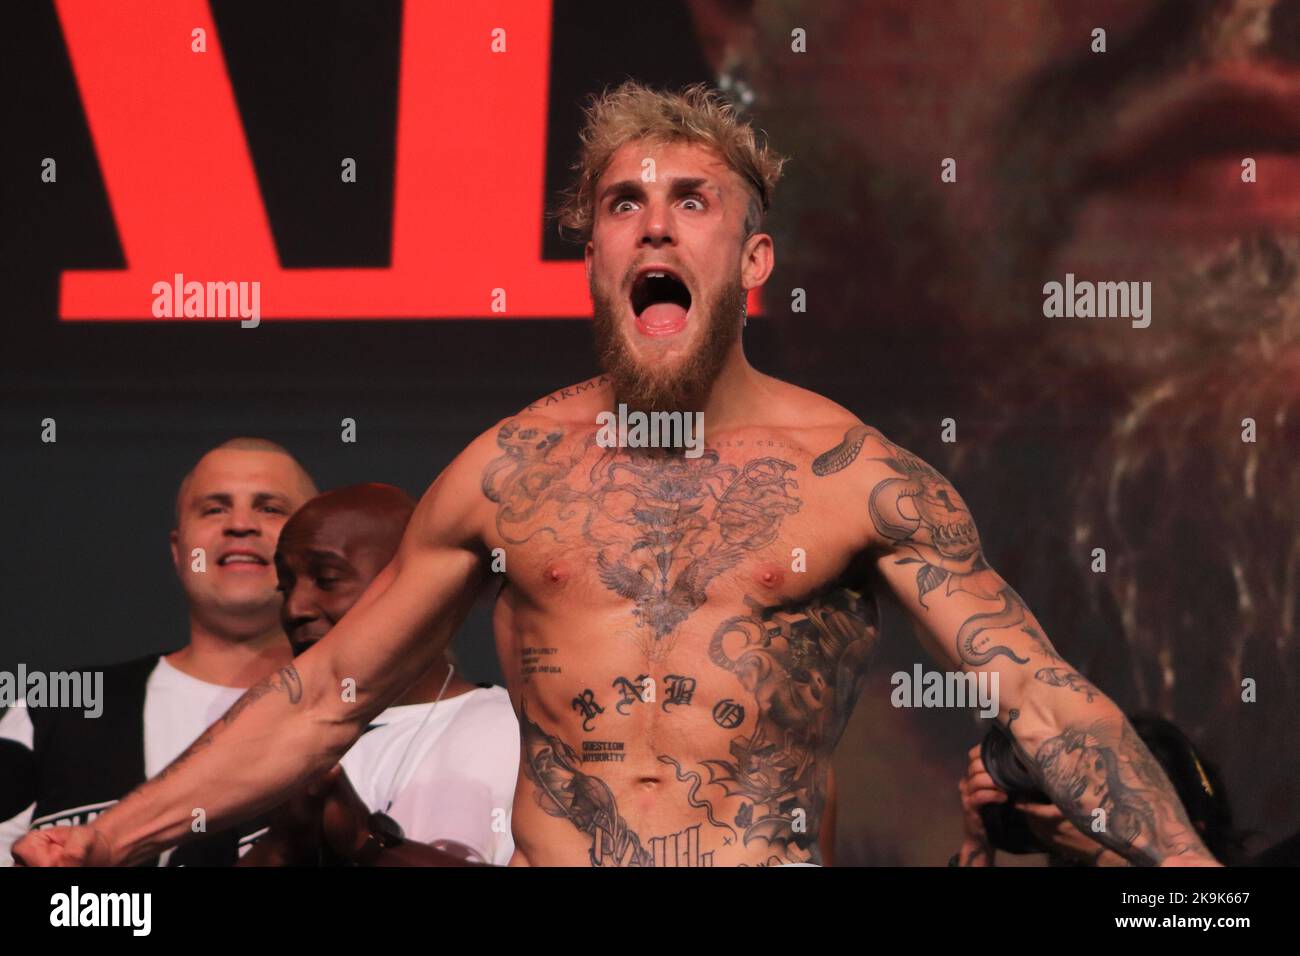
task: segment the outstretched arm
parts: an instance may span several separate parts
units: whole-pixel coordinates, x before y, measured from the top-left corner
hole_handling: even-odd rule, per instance
[[[1134,863],[1149,865],[1216,865],[1189,820],[1166,775],[1115,704],[1058,655],[1033,614],[1010,585],[987,564],[971,513],[950,483],[933,468],[873,430],[862,426],[849,447],[861,440],[857,463],[845,475],[855,474],[867,499],[871,544],[880,572],[911,617],[930,652],[948,667],[997,675],[999,722],[1011,732],[1021,758],[1066,817],[1089,836]]]
[[[333,765],[376,715],[434,663],[465,616],[486,573],[476,525],[481,462],[474,460],[477,441],[431,485],[413,516],[396,558],[328,635],[288,666],[254,686],[167,768],[86,827],[49,829],[30,834],[15,846],[14,855],[29,865],[128,864],[143,861],[189,837],[200,810],[207,829],[214,831],[278,805],[307,782]]]

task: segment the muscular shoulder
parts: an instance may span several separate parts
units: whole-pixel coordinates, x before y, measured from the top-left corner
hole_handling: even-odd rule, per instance
[[[889,549],[925,542],[968,556],[978,553],[980,544],[974,521],[965,502],[949,480],[925,460],[886,437],[881,431],[860,421],[846,428],[836,443],[825,448],[813,461],[812,470],[817,478],[839,483],[866,499],[865,531],[873,543]]]
[[[523,466],[543,465],[581,451],[584,433],[595,433],[595,415],[607,387],[602,377],[562,389],[542,398],[485,429],[450,463],[425,494],[412,524],[459,540],[482,539],[482,532],[491,522],[490,516],[500,502],[502,475],[509,475]]]

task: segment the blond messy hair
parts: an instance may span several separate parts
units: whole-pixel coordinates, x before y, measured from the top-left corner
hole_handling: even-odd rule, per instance
[[[745,237],[759,230],[786,160],[759,141],[752,126],[738,116],[734,106],[719,92],[700,82],[676,92],[655,90],[630,79],[615,89],[592,95],[584,110],[586,121],[580,134],[581,146],[578,159],[572,168],[576,175],[555,214],[563,234],[574,234],[583,241],[590,239],[595,217],[595,187],[616,151],[628,142],[642,139],[661,144],[684,143],[704,146],[714,151],[747,185],[751,196],[745,219]]]

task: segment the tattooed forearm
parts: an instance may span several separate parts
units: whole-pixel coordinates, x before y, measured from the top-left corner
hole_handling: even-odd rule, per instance
[[[1113,721],[1100,721],[1085,729],[1070,728],[1040,745],[1032,758],[1046,792],[1063,813],[1084,833],[1138,865],[1157,865],[1170,858],[1186,854],[1209,856],[1165,774],[1126,719],[1120,718],[1118,733]]]
[[[1038,654],[1057,664],[1066,664],[1065,660],[1058,654],[1050,641],[1035,627],[1027,625],[1021,629],[1030,637]]]
[[[247,690],[228,710],[217,723],[210,727],[173,761],[158,774],[155,779],[162,779],[173,773],[196,753],[212,744],[217,736],[216,729],[228,727],[242,712],[268,694],[281,691],[286,694],[290,703],[296,705],[303,697],[303,687],[301,677],[295,666],[289,665],[282,668],[275,674],[264,679]]]
[[[956,639],[957,650],[963,663],[969,666],[979,666],[987,663],[997,656],[1006,656],[1019,665],[1028,663],[1028,659],[1018,655],[1007,645],[991,643],[985,632],[1017,627],[1026,621],[1026,606],[1009,586],[1001,592],[1002,607],[999,611],[975,614],[968,618],[959,629]]]
[[[1069,690],[1086,694],[1086,703],[1091,703],[1099,693],[1096,687],[1079,673],[1065,668],[1055,667],[1037,669],[1034,675],[1034,679],[1052,686],[1069,688]]]
[[[302,698],[302,677],[292,664],[282,668],[274,675],[264,679],[252,687],[232,705],[222,718],[222,724],[228,726],[246,709],[268,694],[275,692],[282,692],[286,694],[290,703],[296,705]]]

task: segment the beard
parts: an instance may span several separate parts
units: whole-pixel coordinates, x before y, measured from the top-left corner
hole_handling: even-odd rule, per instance
[[[691,352],[668,367],[638,360],[629,348],[620,327],[624,320],[620,315],[625,300],[617,300],[592,284],[591,291],[596,349],[601,366],[611,381],[616,402],[625,404],[630,411],[696,412],[702,410],[730,350],[738,338],[745,304],[745,292],[737,275],[699,310],[704,327],[700,340]]]

